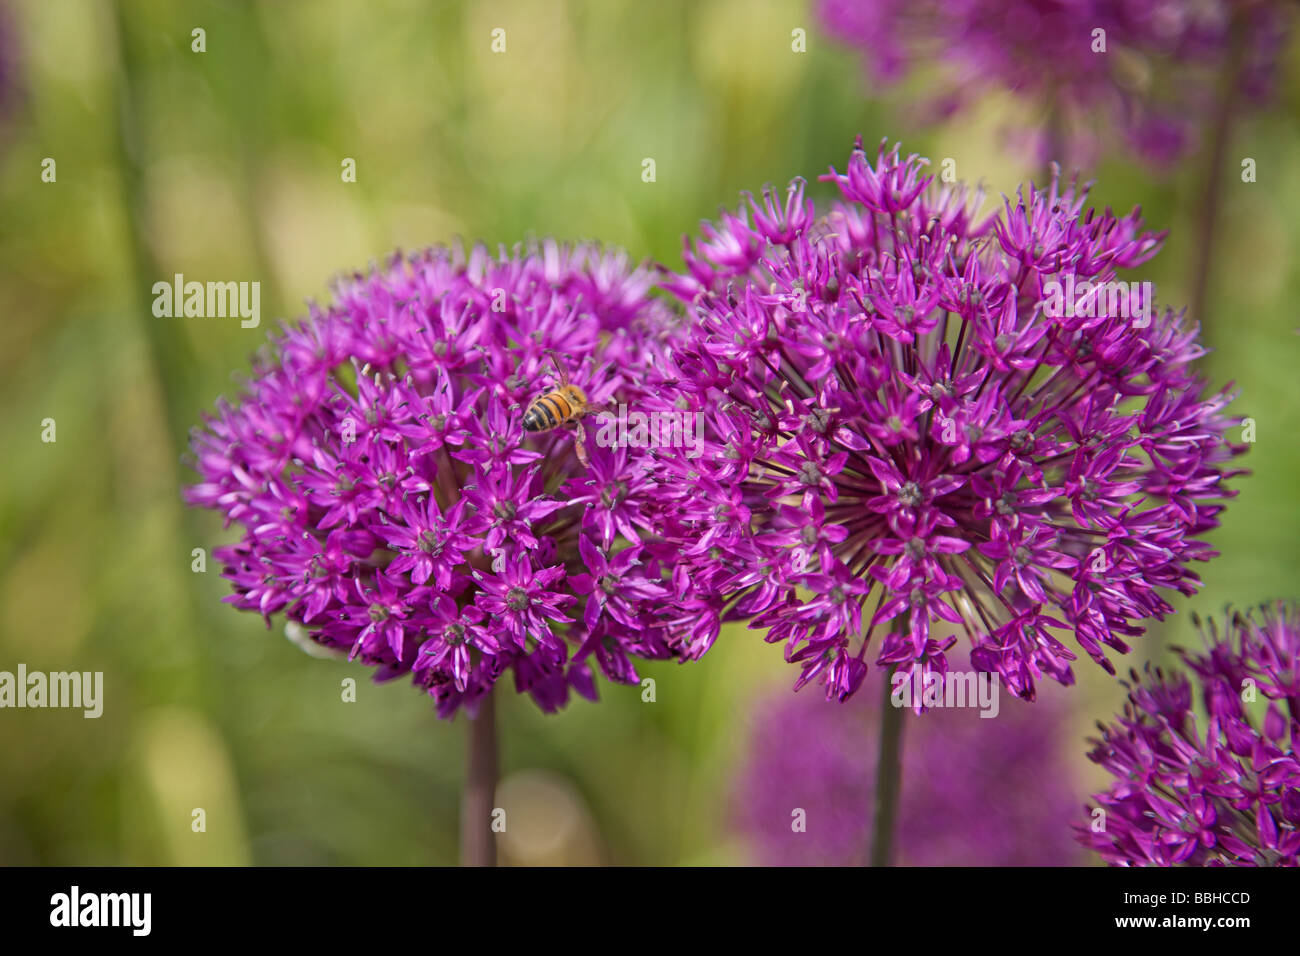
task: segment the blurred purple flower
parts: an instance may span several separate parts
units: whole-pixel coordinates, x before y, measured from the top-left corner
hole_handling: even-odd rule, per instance
[[[1029,115],[1042,161],[1061,160],[1090,165],[1101,150],[1102,139],[1118,133],[1132,150],[1153,164],[1171,162],[1194,143],[1196,118],[1211,112],[1225,69],[1232,69],[1237,103],[1259,107],[1270,95],[1291,27],[1291,4],[1277,0],[904,0],[818,0],[817,17],[832,38],[861,51],[874,79],[882,84],[900,80],[915,62],[940,62],[946,71],[942,94],[930,102],[929,112],[937,117],[959,111],[990,90],[1009,90]]]
[[[1102,735],[1088,756],[1117,779],[1108,791],[1094,795],[1088,822],[1076,826],[1079,841],[1113,865],[1296,866],[1300,861],[1300,676],[1300,611],[1295,604],[1278,602],[1248,614],[1229,614],[1222,635],[1213,621],[1202,633],[1205,650],[1179,652],[1192,675],[1148,669],[1140,676],[1134,671],[1125,710],[1111,725],[1098,725]],[[1197,696],[1206,716],[1193,713]]]
[[[704,592],[729,604],[726,620],[747,619],[803,670],[796,687],[821,679],[829,696],[846,698],[862,683],[869,649],[879,664],[944,672],[955,636],[930,630],[940,622],[967,634],[974,668],[999,673],[1013,693],[1031,700],[1041,674],[1069,685],[1075,656],[1052,632],[1065,630],[1100,665],[1114,673],[1104,647],[1127,653],[1126,639],[1172,610],[1159,589],[1193,593],[1200,582],[1187,566],[1215,555],[1201,537],[1218,524],[1230,459],[1245,448],[1226,441],[1228,393],[1208,395],[1191,364],[1204,352],[1180,315],[1156,310],[1147,291],[1118,284],[1116,269],[1140,266],[1156,253],[1163,237],[1144,231],[1141,218],[1084,210],[1087,188],[1029,188],[987,220],[975,219],[976,200],[959,188],[935,188],[921,160],[882,148],[874,166],[858,146],[844,174],[830,173],[844,198],[819,220],[796,181],[783,207],[772,195],[724,218],[684,253],[688,272],[664,280],[690,306],[696,320],[667,373],[678,385],[648,404],[687,408],[706,416],[702,451],[663,451],[666,535],[681,544],[675,586],[698,602]],[[1073,288],[1114,282],[1122,294],[1102,308],[1049,309],[1053,285]]]
[[[1070,736],[1067,714],[1055,699],[1045,697],[1032,707],[1015,700],[1004,701],[997,718],[982,718],[973,709],[929,710],[922,714],[905,713],[901,803],[897,842],[901,864],[924,866],[1046,866],[1078,864],[1081,855],[1070,837],[1068,822],[1077,811],[1064,738]],[[868,859],[878,744],[878,710],[863,697],[840,706],[814,695],[782,693],[761,701],[752,730],[747,757],[735,782],[733,799],[742,832],[763,865],[857,865]],[[793,830],[796,809],[804,810],[805,833]]]
[[[636,682],[632,660],[697,657],[710,643],[696,619],[708,603],[665,605],[672,553],[648,532],[663,504],[644,449],[590,447],[591,469],[579,465],[570,428],[530,435],[520,428],[523,410],[533,398],[557,384],[551,349],[593,402],[643,402],[677,320],[649,295],[651,274],[595,247],[566,248],[550,241],[514,253],[433,249],[338,283],[333,305],[280,332],[255,362],[253,375],[237,403],[222,401],[192,441],[200,482],[185,491],[189,503],[215,509],[242,527],[239,542],[216,550],[235,589],[228,602],[270,618],[280,612],[306,629],[313,640],[361,659],[383,679],[409,674],[435,698],[443,717],[474,703],[507,673],[547,711],[565,703],[570,687],[594,698],[590,651],[612,681]]]

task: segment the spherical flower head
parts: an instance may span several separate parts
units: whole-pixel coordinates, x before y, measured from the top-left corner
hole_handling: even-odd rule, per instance
[[[665,603],[673,564],[653,532],[660,504],[645,450],[593,444],[590,418],[578,418],[550,431],[524,432],[522,418],[531,401],[559,387],[566,373],[592,404],[643,401],[672,334],[673,317],[650,293],[651,275],[618,253],[548,242],[493,256],[487,249],[433,249],[339,281],[332,305],[279,332],[259,359],[239,401],[221,403],[192,441],[200,482],[186,490],[188,502],[217,510],[242,530],[238,543],[219,549],[235,606],[300,624],[314,640],[377,668],[377,680],[408,674],[435,698],[441,716],[475,703],[507,673],[548,712],[566,702],[570,688],[595,698],[591,657],[612,681],[636,682],[633,660],[698,656],[691,614]],[[576,429],[584,430],[589,461],[583,464],[575,449]]]
[[[1163,237],[1145,231],[1137,211],[1126,217],[1084,209],[1087,191],[1053,181],[1046,189],[1027,188],[986,220],[974,215],[979,198],[933,184],[923,161],[882,147],[874,163],[856,148],[845,172],[828,175],[843,197],[818,219],[797,181],[783,204],[772,195],[711,228],[686,252],[687,270],[664,283],[689,304],[695,326],[673,356],[674,401],[704,415],[701,446],[662,458],[665,493],[677,498],[664,533],[680,543],[681,580],[727,602],[726,619],[748,619],[802,668],[798,684],[820,679],[830,695],[845,698],[861,684],[870,653],[880,665],[929,671],[948,667],[947,654],[964,634],[975,669],[999,673],[1012,693],[1030,699],[1041,675],[1072,683],[1070,640],[1113,674],[1105,648],[1125,653],[1142,620],[1170,612],[1163,590],[1193,593],[1200,582],[1187,566],[1214,554],[1201,537],[1217,525],[1229,460],[1245,447],[1228,443],[1227,393],[1206,396],[1191,363],[1204,352],[1178,314],[1156,310],[1149,286],[1116,278],[1154,255]]]
[[[1100,738],[1094,739],[1090,758],[1116,778],[1109,790],[1093,796],[1086,821],[1076,826],[1077,838],[1109,864],[1123,866],[1296,866],[1300,861],[1300,676],[1300,610],[1294,602],[1277,602],[1245,615],[1229,613],[1222,631],[1212,622],[1202,633],[1204,650],[1180,652],[1189,673],[1168,673],[1148,667],[1141,676],[1133,672],[1124,712],[1108,725],[1099,724]]]
[[[989,91],[1009,91],[1018,100],[1040,160],[1092,164],[1107,142],[1119,135],[1133,152],[1155,165],[1172,162],[1195,144],[1195,118],[1211,114],[1226,82],[1232,88],[1236,109],[1261,106],[1269,99],[1292,23],[1291,5],[1281,0],[1239,0],[1207,3],[1198,0],[862,0],[819,0],[815,10],[825,31],[838,41],[861,52],[875,82],[894,82],[906,75],[913,62],[941,63],[943,93],[927,106],[933,116],[952,115]]]
[[[901,864],[923,866],[1053,866],[1079,863],[1081,854],[1070,838],[1068,822],[1077,811],[1068,756],[1068,714],[1056,699],[1045,699],[1032,706],[1013,700],[1004,701],[996,718],[983,718],[973,709],[906,711],[897,845]],[[840,706],[817,695],[780,693],[759,701],[745,758],[735,780],[733,800],[742,836],[763,865],[858,865],[869,859],[879,733],[875,686],[870,693]]]

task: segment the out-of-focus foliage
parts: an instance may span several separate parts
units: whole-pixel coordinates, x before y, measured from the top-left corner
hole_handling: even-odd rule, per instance
[[[907,88],[874,99],[854,56],[818,36],[804,2],[779,0],[420,2],[190,3],[9,0],[22,100],[0,130],[0,449],[0,670],[103,670],[105,711],[97,721],[70,710],[0,710],[0,864],[454,863],[463,724],[436,721],[430,703],[404,684],[370,685],[362,668],[308,657],[255,617],[225,608],[218,566],[196,575],[190,552],[230,540],[213,519],[180,506],[185,431],[220,394],[229,395],[272,321],[301,314],[305,297],[324,297],[329,278],[389,253],[464,236],[509,244],[532,235],[601,239],[671,264],[684,233],[745,190],[842,165],[854,136],[893,138],[1001,194],[1032,173],[1002,149],[1007,105],[995,100],[959,125],[916,130]],[[502,794],[522,809],[502,855],[507,862],[729,863],[750,859],[728,818],[730,779],[751,727],[751,703],[763,688],[791,679],[778,648],[733,628],[698,665],[645,667],[658,684],[654,704],[630,687],[548,717],[504,694]],[[1274,110],[1242,121],[1228,157],[1256,159],[1259,182],[1245,185],[1229,168],[1207,328],[1209,374],[1241,384],[1240,412],[1255,419],[1258,439],[1216,541],[1224,555],[1205,569],[1206,591],[1177,607],[1214,610],[1300,591],[1300,375],[1300,135],[1295,124],[1300,87],[1291,55]],[[1185,301],[1199,178],[1198,157],[1166,179],[1117,160],[1095,171],[1097,204],[1143,205],[1149,223],[1173,234],[1149,272],[1162,302]],[[155,319],[150,286],[179,272],[189,280],[260,281],[263,328],[242,329],[237,319]],[[1085,661],[1070,696],[1079,735],[1121,700],[1121,688]],[[1191,624],[1175,618],[1163,630],[1166,641],[1192,640]],[[356,703],[339,699],[347,676],[359,679]],[[57,442],[40,441],[42,419],[57,420]],[[794,29],[808,30],[807,53],[791,51]],[[57,182],[41,182],[43,158],[57,162]],[[341,181],[343,159],[356,160],[357,183]],[[206,833],[191,831],[193,808],[206,810]],[[191,51],[193,29],[206,30],[206,53]],[[506,52],[491,52],[493,29],[505,29]],[[655,160],[655,182],[642,181],[643,159]]]

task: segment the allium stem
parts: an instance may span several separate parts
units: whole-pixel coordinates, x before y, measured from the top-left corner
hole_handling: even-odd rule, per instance
[[[870,866],[889,866],[893,864],[895,834],[901,790],[901,760],[904,708],[894,706],[892,700],[892,668],[883,686],[878,765],[876,781],[876,803],[870,857]]]
[[[478,715],[468,720],[467,764],[461,809],[461,862],[463,866],[496,866],[497,860],[495,836],[491,828],[498,771],[498,747],[494,695],[489,691],[480,702]]]
[[[1045,156],[1041,173],[1043,185],[1052,182],[1053,166],[1057,166],[1067,175],[1074,170],[1065,152],[1066,137],[1064,120],[1058,100],[1053,96],[1044,127],[1044,147]]]
[[[1211,124],[1209,154],[1203,174],[1204,200],[1200,205],[1193,256],[1192,285],[1189,307],[1191,319],[1200,323],[1203,329],[1208,327],[1205,314],[1219,208],[1222,200],[1222,188],[1227,149],[1230,142],[1234,109],[1245,53],[1244,25],[1239,15],[1230,26],[1229,50],[1225,63],[1216,105]]]
[[[141,120],[146,108],[143,74],[147,71],[139,36],[121,5],[114,5],[118,66],[116,71],[114,141],[121,193],[120,199],[127,227],[125,249],[129,257],[133,287],[140,296],[165,274],[147,239],[149,198],[146,187],[145,164],[148,152]],[[151,315],[146,302],[140,301],[135,311],[142,320],[142,330],[162,393],[161,404],[172,438],[182,441],[189,430],[189,421],[181,417],[180,409],[188,407],[188,387],[196,360],[188,339],[178,331],[180,324],[160,321]]]

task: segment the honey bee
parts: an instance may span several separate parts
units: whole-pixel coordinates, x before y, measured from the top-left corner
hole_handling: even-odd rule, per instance
[[[591,404],[582,388],[570,382],[567,370],[561,364],[555,353],[551,350],[550,355],[559,377],[559,386],[543,393],[532,400],[525,411],[521,424],[525,432],[544,433],[570,424],[574,426],[575,450],[582,467],[590,467],[584,443],[584,431],[580,419],[601,409]]]

